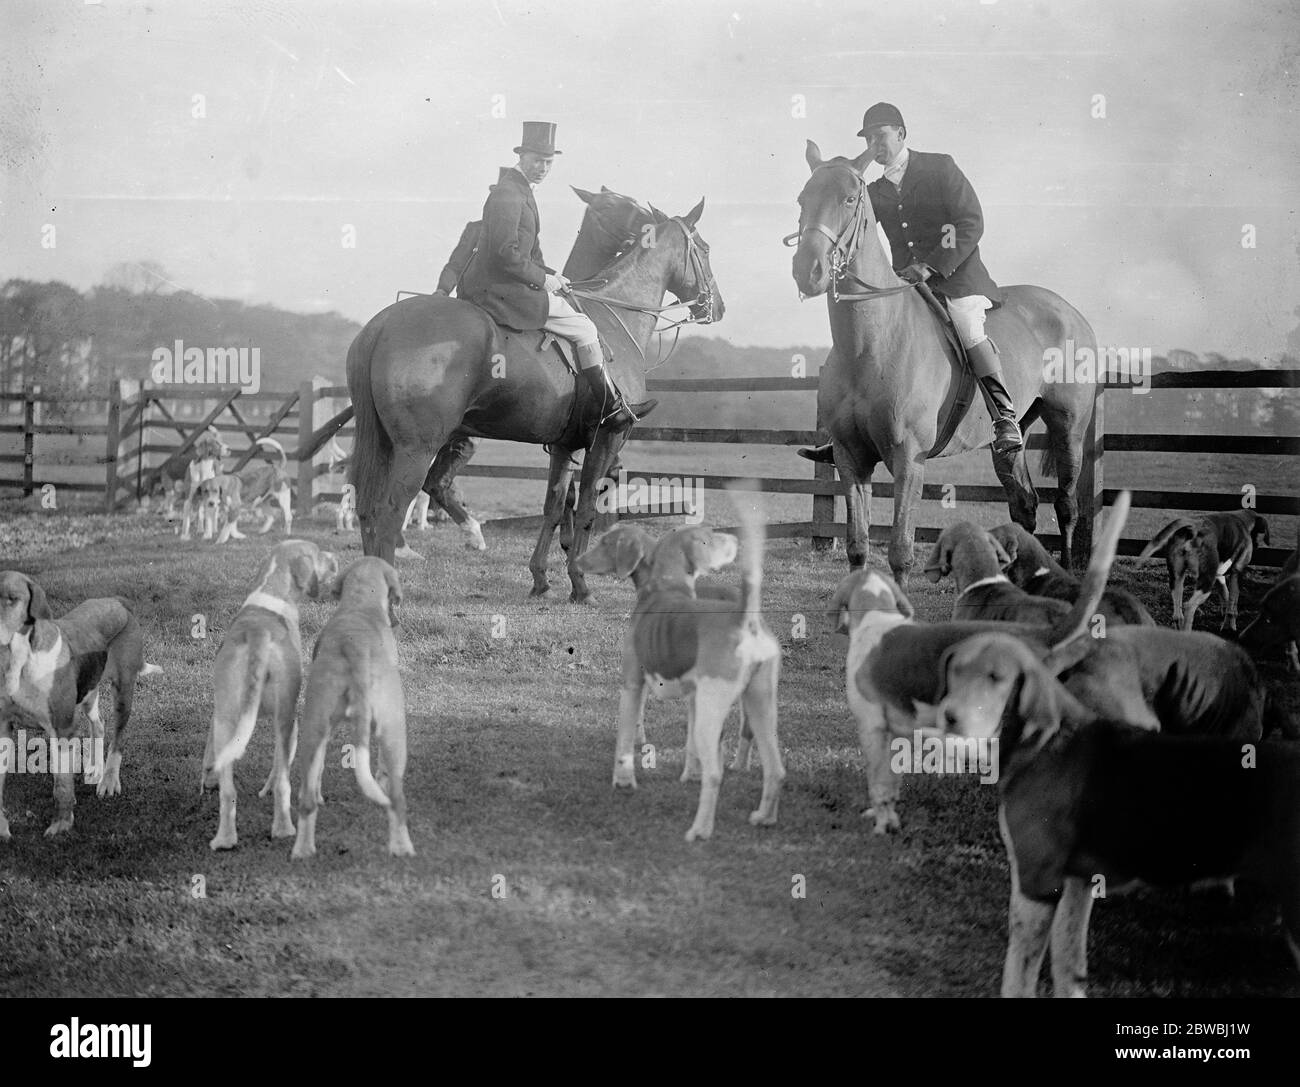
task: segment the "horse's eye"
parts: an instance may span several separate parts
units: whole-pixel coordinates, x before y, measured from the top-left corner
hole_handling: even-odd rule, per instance
[[[849,196],[845,198],[846,205],[851,206],[856,202],[857,198],[856,194]]]

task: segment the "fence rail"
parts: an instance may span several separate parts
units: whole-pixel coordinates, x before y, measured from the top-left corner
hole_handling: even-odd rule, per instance
[[[100,492],[108,511],[147,493],[166,468],[183,460],[201,432],[211,425],[224,437],[246,439],[228,470],[240,470],[258,451],[257,438],[283,436],[289,460],[297,461],[297,512],[309,513],[317,500],[339,498],[318,479],[330,471],[323,460],[332,437],[352,438],[351,404],[339,410],[329,402],[348,400],[348,389],[319,383],[302,383],[296,391],[247,394],[225,385],[143,390],[138,383],[120,382],[106,394],[48,398],[34,392],[0,392],[0,405],[21,404],[21,422],[0,422],[0,435],[21,435],[24,452],[0,454],[0,489],[32,494],[51,482],[37,475],[36,438],[66,436],[104,438],[104,452],[62,457],[57,466],[104,469],[104,483],[53,481],[56,487],[79,493]],[[1096,418],[1087,444],[1079,491],[1080,521],[1092,526],[1118,492],[1103,486],[1103,453],[1217,454],[1227,456],[1300,456],[1300,435],[1105,433],[1105,390],[1133,388],[1131,381],[1098,382]],[[807,537],[823,548],[844,534],[833,503],[845,490],[830,466],[815,465],[813,478],[762,477],[756,487],[767,493],[811,497],[810,519],[773,525],[769,535]],[[634,430],[634,441],[728,445],[792,446],[818,443],[825,435],[814,429],[649,426]],[[1150,375],[1150,390],[1300,389],[1300,369],[1284,369],[1161,371]],[[649,379],[648,392],[712,394],[815,392],[816,377]],[[1240,495],[1202,491],[1134,490],[1132,507],[1161,510],[1222,511],[1240,507]],[[461,476],[545,480],[548,470],[537,466],[468,464]],[[1264,514],[1300,516],[1300,494],[1258,494],[1254,507]],[[961,502],[1003,504],[1006,496],[998,485],[955,485]],[[68,422],[42,417],[71,411],[74,405],[108,406],[103,422]],[[708,490],[720,489],[735,477],[716,473],[692,473]],[[921,499],[935,502],[951,494],[951,485],[926,484]],[[499,525],[528,526],[540,523],[538,515],[497,519]],[[1265,564],[1280,563],[1288,552],[1274,547],[1258,554]],[[1045,448],[1046,436],[1038,431],[1025,436],[1029,451]],[[1126,538],[1120,545],[1121,554],[1136,554],[1144,541]],[[873,497],[892,498],[891,482],[873,483]],[[936,526],[917,529],[917,541],[929,542],[939,535]],[[147,434],[151,431],[174,432],[179,440],[171,445]],[[1055,487],[1037,488],[1045,504],[1055,499]],[[876,524],[871,538],[885,538],[890,527]],[[178,407],[187,403],[198,408],[185,416]],[[22,466],[18,476],[4,472],[8,465]],[[258,415],[245,414],[240,405],[254,405]]]

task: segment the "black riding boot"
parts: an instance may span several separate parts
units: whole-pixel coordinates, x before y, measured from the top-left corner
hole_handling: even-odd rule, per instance
[[[1018,425],[1016,408],[1003,381],[997,350],[991,339],[986,339],[966,349],[982,394],[994,424],[994,439],[992,446],[994,453],[1005,454],[1023,448],[1023,438]]]
[[[595,365],[583,365],[581,371],[598,402],[602,404],[602,416],[599,425],[617,430],[634,424],[647,415],[657,406],[657,399],[651,399],[633,404],[628,404],[610,378],[604,366],[601,349],[598,344],[578,346],[577,351],[580,363],[589,363],[593,356],[597,361]]]
[[[821,446],[810,448],[801,448],[796,451],[799,455],[814,462],[825,463],[834,463],[832,442]]]

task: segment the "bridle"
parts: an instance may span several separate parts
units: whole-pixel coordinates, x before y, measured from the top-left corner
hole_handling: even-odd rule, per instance
[[[869,195],[865,179],[852,170],[857,181],[858,189],[853,216],[838,234],[820,222],[805,227],[801,220],[800,229],[781,240],[786,247],[794,247],[800,244],[805,233],[814,232],[823,234],[830,240],[831,292],[834,301],[861,301],[892,295],[915,287],[916,283],[906,282],[896,286],[878,287],[868,284],[849,270],[859,249],[868,220]],[[839,288],[843,281],[851,281],[865,290],[845,292]],[[841,162],[829,162],[818,165],[817,169],[839,166],[852,169]]]
[[[675,332],[673,344],[667,355],[661,355],[655,364],[656,367],[667,361],[675,349],[681,326],[689,324],[709,324],[715,321],[715,300],[716,284],[711,268],[706,264],[702,251],[707,252],[707,246],[697,235],[693,226],[688,225],[682,217],[674,216],[670,221],[682,227],[685,241],[684,267],[693,275],[697,284],[703,283],[694,299],[676,301],[664,306],[646,307],[596,293],[591,289],[607,286],[608,279],[596,278],[570,284],[568,293],[582,300],[599,303],[607,308],[634,346],[637,342],[616,310],[622,310],[651,315],[658,321],[662,319],[669,322],[653,329],[653,334],[662,335],[670,331]],[[683,307],[688,309],[686,316],[676,320],[665,318],[665,314]]]

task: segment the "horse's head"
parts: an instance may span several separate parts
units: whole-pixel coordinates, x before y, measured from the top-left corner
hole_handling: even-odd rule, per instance
[[[599,243],[612,255],[621,252],[639,240],[643,233],[643,228],[657,222],[654,213],[631,197],[615,192],[603,186],[598,194],[572,186],[574,192],[587,205],[579,233],[589,231],[599,238]]]
[[[840,157],[824,160],[816,143],[808,140],[806,154],[811,176],[798,198],[800,209],[799,231],[786,240],[796,245],[792,273],[801,296],[812,297],[824,294],[855,255],[858,246],[869,233],[869,244],[875,244],[875,222],[862,171],[872,159],[869,149],[854,159]]]
[[[709,247],[695,229],[703,212],[704,198],[686,215],[671,218],[651,207],[656,217],[656,226],[652,244],[656,251],[663,253],[669,262],[667,289],[680,300],[688,304],[692,319],[700,323],[710,323],[721,320],[725,312],[725,305],[718,289],[709,260]]]

